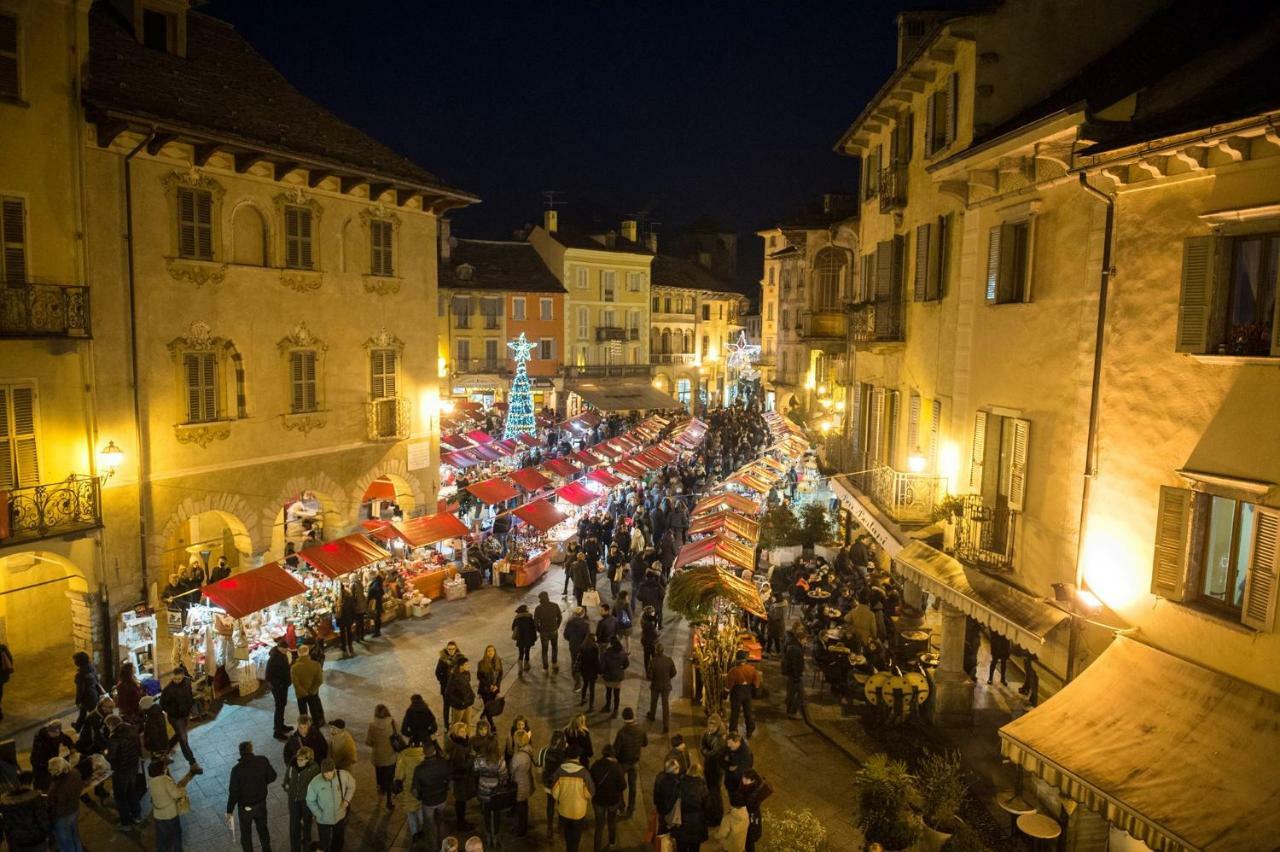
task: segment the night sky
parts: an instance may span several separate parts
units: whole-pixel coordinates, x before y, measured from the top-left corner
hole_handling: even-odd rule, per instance
[[[214,0],[201,9],[229,21],[306,94],[458,187],[477,193],[484,203],[454,216],[456,233],[503,239],[522,223],[541,220],[544,189],[560,191],[565,221],[589,215],[614,218],[644,210],[665,231],[707,216],[722,227],[748,232],[793,212],[825,191],[854,191],[855,162],[832,153],[832,146],[891,71],[894,63],[896,12],[906,5],[899,0],[811,3],[716,2],[694,3],[442,3]]]

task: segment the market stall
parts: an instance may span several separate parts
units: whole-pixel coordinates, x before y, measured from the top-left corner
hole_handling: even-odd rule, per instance
[[[732,492],[725,492],[707,496],[698,501],[690,516],[695,518],[701,515],[720,511],[724,509],[731,509],[745,516],[756,517],[760,515],[763,505],[742,495]]]
[[[398,561],[398,567],[407,591],[433,600],[445,596],[444,584],[459,573],[461,560],[465,560],[465,542],[470,533],[467,527],[451,513],[441,512],[396,523],[374,534],[375,538],[402,543],[396,547],[408,550]]]

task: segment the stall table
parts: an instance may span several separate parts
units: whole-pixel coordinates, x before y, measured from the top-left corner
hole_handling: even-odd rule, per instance
[[[441,568],[428,570],[408,579],[408,585],[411,590],[416,593],[433,600],[444,597],[443,583],[458,574],[458,570],[455,565],[451,564]]]
[[[550,568],[553,548],[545,548],[535,554],[531,554],[522,565],[516,566],[515,575],[515,584],[517,588],[523,588],[531,585],[541,578]]]

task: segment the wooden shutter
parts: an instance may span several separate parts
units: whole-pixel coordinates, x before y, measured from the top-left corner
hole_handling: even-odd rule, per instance
[[[1192,508],[1196,496],[1189,489],[1161,486],[1159,498],[1151,588],[1153,594],[1176,601],[1183,600],[1185,591]]]
[[[1024,512],[1026,488],[1026,471],[1028,452],[1029,430],[1029,421],[1015,418],[1012,422],[1012,443],[1010,459],[1009,477],[1007,485],[1008,507],[1011,511]]]
[[[299,267],[301,263],[301,254],[299,242],[299,211],[297,207],[286,206],[284,211],[285,217],[285,227],[286,245],[285,260],[286,266],[293,268]]]
[[[861,469],[864,465],[860,461],[860,455],[864,449],[865,442],[863,434],[863,425],[861,421],[862,405],[862,398],[865,386],[863,383],[852,383],[850,421],[852,425],[851,436],[855,461],[855,468]]]
[[[393,351],[385,349],[373,349],[370,353],[371,377],[371,394],[374,399],[382,399],[394,396],[394,379],[388,384],[387,380],[388,374],[392,372],[390,361]],[[466,364],[458,365],[465,369]],[[460,345],[459,350],[460,357],[462,353]]]
[[[886,464],[892,466],[896,463],[897,456],[897,438],[900,415],[900,392],[895,390],[886,391],[887,424],[882,455]]]
[[[876,306],[874,317],[875,333],[877,339],[886,339],[891,336],[892,320],[889,304],[892,297],[893,279],[893,243],[889,241],[882,241],[877,244],[875,256],[875,282],[874,299]]]
[[[195,199],[196,225],[196,242],[197,254],[199,258],[208,260],[213,258],[212,229],[212,193],[205,191],[197,191],[194,193]]]
[[[999,269],[997,284],[996,302],[1002,304],[1017,302],[1025,300],[1026,265],[1029,261],[1029,252],[1030,224],[1026,222],[1001,224]]]
[[[305,402],[303,352],[299,351],[290,352],[291,411],[300,412],[305,410]]]
[[[10,282],[25,282],[27,277],[27,253],[25,241],[25,205],[23,200],[18,198],[4,198],[0,203],[0,241],[3,247],[3,254],[0,260],[0,271],[3,275],[3,280]]]
[[[937,300],[943,298],[944,282],[948,260],[948,245],[951,229],[951,214],[939,217],[930,234],[929,263],[929,272],[926,284],[926,299]]]
[[[204,353],[200,354],[202,406],[203,420],[210,421],[217,419],[218,415],[217,400],[217,367],[216,356],[212,353]]]
[[[177,194],[179,225],[179,253],[181,257],[192,258],[196,257],[196,203],[194,190],[186,188],[179,188]]]
[[[935,121],[935,105],[937,94],[935,93],[930,96],[926,101],[925,106],[925,114],[924,153],[926,157],[931,156],[936,149],[934,145]]]
[[[36,404],[34,387],[18,385],[0,388],[0,488],[29,487],[39,484],[40,479],[36,433]]]
[[[313,267],[312,248],[312,221],[313,217],[311,211],[302,208],[299,212],[299,231],[301,254],[301,265],[305,268],[309,269]]]
[[[942,414],[942,401],[936,399],[931,402],[931,412],[928,457],[930,465],[930,469],[936,472],[938,468],[938,455],[940,443],[940,438]]]
[[[883,427],[885,400],[885,391],[881,388],[874,388],[871,393],[867,435],[867,456],[869,466],[877,466],[882,462],[883,432]]]
[[[919,446],[920,430],[920,420],[922,409],[922,400],[918,392],[911,390],[909,398],[908,425],[907,438],[907,454],[913,454]]]
[[[14,444],[9,420],[10,400],[10,389],[6,387],[0,387],[0,490],[12,489],[17,486],[16,475],[16,465],[14,459]]]
[[[1277,577],[1280,572],[1280,512],[1257,505],[1254,509],[1254,534],[1244,591],[1241,620],[1245,625],[1261,631],[1271,631],[1274,624],[1277,595]]]
[[[946,119],[944,128],[945,136],[944,146],[949,146],[956,138],[958,111],[958,73],[952,73],[948,81],[945,92],[945,113]]]
[[[977,411],[975,417],[975,421],[971,454],[971,463],[969,483],[972,492],[981,492],[985,459],[986,436],[988,413],[984,411]]]
[[[1209,349],[1209,328],[1213,301],[1216,239],[1210,235],[1183,239],[1183,257],[1176,345],[1176,352],[1205,353]]]
[[[930,224],[926,223],[917,227],[916,232],[915,263],[913,286],[913,300],[918,301],[924,301],[929,298],[928,293],[928,286],[930,266],[931,233],[932,229]]]
[[[993,304],[997,302],[1000,282],[1001,258],[1002,226],[997,225],[989,228],[989,236],[985,298],[988,303]]]

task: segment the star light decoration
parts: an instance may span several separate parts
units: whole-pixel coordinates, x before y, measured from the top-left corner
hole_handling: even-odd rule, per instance
[[[758,378],[759,373],[754,365],[760,354],[761,346],[747,343],[745,331],[741,331],[737,341],[727,346],[728,355],[727,366],[730,370],[736,370],[738,379],[748,381]]]
[[[523,331],[519,338],[508,343],[508,347],[512,350],[516,368],[509,395],[507,416],[504,428],[504,439],[514,438],[523,433],[534,434],[536,430],[536,424],[533,406],[531,385],[528,377],[526,365],[537,345],[528,341]]]

